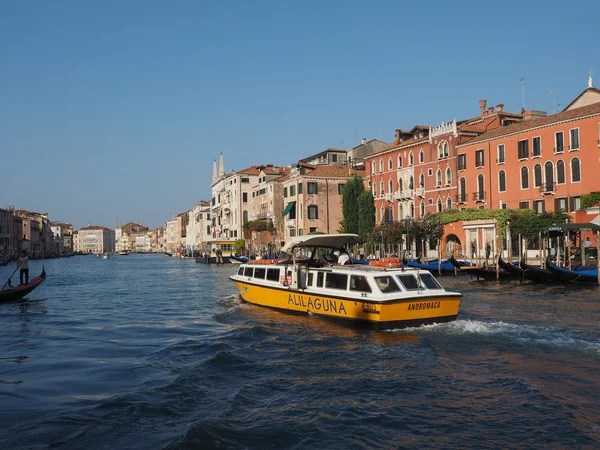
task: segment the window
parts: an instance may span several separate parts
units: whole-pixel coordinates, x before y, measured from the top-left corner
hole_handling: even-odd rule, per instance
[[[477,196],[476,200],[482,201],[485,200],[484,181],[484,177],[481,173],[479,176],[478,174],[478,189]]]
[[[372,191],[373,193],[373,197],[377,197],[377,184],[375,183],[373,183]]]
[[[398,158],[398,169],[402,168],[403,163],[402,156],[399,155]]]
[[[519,204],[519,209],[529,209],[529,201],[520,201]]]
[[[289,236],[291,237],[295,237],[296,235],[296,229],[294,228],[290,228],[289,231]]]
[[[403,210],[403,206],[402,203],[398,203],[398,218],[400,219],[404,218]]]
[[[564,151],[564,136],[563,132],[559,132],[555,133],[555,144],[554,153],[563,153]]]
[[[429,168],[427,173],[428,177],[431,177],[433,174],[433,169],[431,168]]]
[[[393,165],[392,160],[390,157],[388,160],[388,170],[392,171],[391,170],[393,169]]]
[[[403,189],[403,182],[402,178],[399,178],[398,181],[398,190],[400,193]]]
[[[460,180],[460,184],[459,197],[458,202],[461,203],[466,203],[466,180],[463,176]]]
[[[385,210],[383,204],[380,208],[380,215],[379,213],[380,220],[378,221],[383,222],[384,222],[385,216]]]
[[[350,290],[353,291],[364,292],[368,292],[368,293],[372,292],[371,288],[369,285],[366,277],[361,275],[351,275],[350,282]]]
[[[318,231],[317,227],[309,227],[309,233],[316,233]]]
[[[415,204],[411,202],[410,205],[410,215],[413,219],[415,216],[414,205]]]
[[[254,278],[263,279],[265,278],[266,270],[265,268],[255,268],[254,274]]]
[[[316,182],[308,182],[307,185],[307,190],[309,195],[318,194],[318,183]]]
[[[442,212],[442,201],[439,197],[438,199],[437,204],[437,212]]]
[[[446,172],[446,185],[448,186],[452,184],[452,176],[450,167],[447,167]]]
[[[571,182],[580,182],[581,180],[580,167],[580,162],[578,158],[573,158],[571,161]]]
[[[423,163],[424,161],[424,151],[421,149],[419,153],[419,163]]]
[[[522,167],[521,172],[521,189],[527,189],[529,188],[528,169],[527,167]]]
[[[506,203],[501,201],[500,204],[500,209],[507,209],[507,205]]]
[[[544,200],[535,200],[533,203],[534,209],[538,214],[542,214],[544,211]]]
[[[537,163],[534,167],[534,187],[541,187],[542,185],[542,174],[541,165]]]
[[[520,140],[522,141],[518,141],[518,159],[527,159],[529,155],[528,148],[528,140]]]
[[[419,285],[416,278],[412,275],[398,275],[397,278],[400,282],[403,287],[407,290],[415,290],[419,289]]]
[[[419,185],[420,187],[424,187],[424,175],[421,171],[419,178]]]
[[[441,187],[442,183],[442,173],[440,169],[438,169],[436,173],[436,187]]]
[[[457,158],[458,166],[458,170],[466,170],[466,154],[459,154]]]
[[[248,223],[248,211],[246,210],[244,210],[242,215],[243,217],[243,224]]]
[[[375,277],[375,282],[377,286],[382,293],[386,293],[399,292],[400,288],[391,276],[382,276],[380,277]]]
[[[380,159],[379,164],[379,171],[381,174],[384,170],[384,165],[382,164],[384,164],[382,159]]]
[[[317,277],[317,287],[323,287],[324,277],[324,272],[318,272]]]
[[[500,164],[506,163],[505,162],[505,145],[503,144],[499,144],[498,147],[497,151],[498,155],[497,163]]]
[[[388,213],[388,218],[387,218],[389,222],[393,222],[394,220],[394,212],[393,207],[391,204],[388,209],[387,215]]]
[[[391,178],[389,181],[389,191],[390,193],[394,192],[393,180]]]
[[[244,272],[244,276],[248,277],[252,277],[253,275],[253,267],[250,267],[246,266]]]
[[[556,198],[555,201],[555,211],[561,211],[559,210],[567,211],[567,198]]]
[[[475,153],[475,159],[476,167],[479,168],[484,166],[484,150],[477,150]]]
[[[554,192],[554,168],[552,162],[548,161],[549,162],[546,162],[544,167],[545,177],[545,182],[544,191],[547,192]]]
[[[534,137],[532,140],[532,155],[533,157],[537,157],[541,156],[541,137]]]
[[[425,214],[425,204],[422,200],[420,203],[420,215],[422,218]]]
[[[250,182],[249,178],[241,178],[241,183],[248,183]]]
[[[409,154],[409,166],[413,166],[414,164],[414,156],[412,150]]]
[[[563,161],[559,160],[556,164],[557,178],[557,184],[564,184],[565,182],[565,166]]]
[[[452,201],[450,197],[448,197],[446,203],[447,210],[451,210],[452,208]]]
[[[286,187],[284,187],[283,192],[284,198],[287,198],[288,194],[288,188]]]
[[[412,175],[411,174],[409,181],[409,185],[408,189],[413,189],[414,187],[414,179]]]
[[[383,197],[385,193],[384,184],[384,183],[382,180],[380,183],[380,196]]]
[[[499,173],[499,192],[505,192],[506,190],[506,176],[504,171],[502,169]]]
[[[579,145],[579,130],[580,129],[576,128],[570,130],[570,143],[569,150],[578,150],[580,146]]]
[[[327,273],[325,281],[325,287],[331,289],[347,290],[348,274],[336,273],[331,272]]]
[[[345,186],[345,184],[338,184],[338,193],[339,195],[343,195]]]
[[[333,161],[334,163],[338,161],[337,160],[338,155],[334,153],[334,154],[331,155],[332,159],[332,163]]]
[[[570,211],[574,211],[582,209],[581,208],[581,196],[574,196],[569,199],[570,201]]]
[[[369,163],[371,164],[371,173],[374,174],[376,173],[376,164],[373,162]]]
[[[302,194],[303,192],[303,183],[298,183],[298,194]]]
[[[290,191],[289,192],[290,196],[295,196],[296,194],[295,190],[295,186],[293,185],[289,187]]]
[[[317,220],[318,218],[318,206],[316,205],[309,205],[308,208],[308,218],[311,220]]]
[[[248,195],[247,193],[243,193],[242,195],[243,199],[242,201],[245,203],[248,202]]]

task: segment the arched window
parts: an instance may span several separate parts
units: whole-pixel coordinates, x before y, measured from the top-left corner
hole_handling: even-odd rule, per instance
[[[380,159],[379,164],[379,171],[381,174],[384,170],[384,164],[382,159]]]
[[[402,203],[399,203],[398,206],[398,216],[399,220],[403,219],[404,217],[403,211],[403,207]]]
[[[524,189],[528,189],[529,187],[528,169],[525,165],[521,170],[521,188]]]
[[[421,172],[419,178],[419,185],[420,187],[424,187],[424,174],[425,173]]]
[[[448,157],[449,155],[449,146],[447,142],[445,140],[444,142],[443,151],[444,157]]]
[[[377,184],[375,183],[373,183],[372,191],[373,193],[373,197],[377,197]]]
[[[580,165],[580,160],[577,158],[573,158],[571,161],[571,182],[580,182],[581,180]]]
[[[412,150],[409,154],[409,166],[413,166],[414,164],[414,156]]]
[[[451,210],[452,208],[452,202],[451,197],[448,197],[446,203],[447,210]]]
[[[438,169],[436,173],[436,187],[440,187],[442,184],[442,173],[440,169]]]
[[[554,192],[554,168],[552,162],[548,161],[549,162],[546,162],[544,167],[545,179],[545,186],[544,190],[547,192]]]
[[[466,201],[466,180],[463,176],[460,180],[460,195],[459,199],[461,203],[465,203]]]
[[[393,207],[391,204],[388,209],[388,217],[389,221],[393,221],[394,219],[394,212]]]
[[[415,214],[414,208],[414,204],[412,201],[410,204],[410,213],[412,218],[414,218]]]
[[[380,222],[384,222],[385,216],[385,210],[383,204],[380,208]]]
[[[557,184],[564,184],[565,182],[565,166],[563,161],[562,160],[558,160],[556,164],[557,178]]]
[[[425,214],[425,205],[424,201],[421,201],[420,204],[420,215],[422,218]]]
[[[376,165],[375,161],[371,161],[371,173],[374,174],[376,173]]]
[[[388,161],[388,170],[390,170],[390,172],[393,168],[393,163],[391,158],[389,158]]]
[[[479,174],[478,177],[478,186],[477,199],[479,200],[483,200],[485,199],[484,182],[484,178],[483,174]]]
[[[249,211],[245,210],[243,212],[243,224],[246,224],[248,221],[248,212]]]
[[[206,232],[207,235],[211,234],[210,233],[210,225],[207,225]]]
[[[422,163],[424,162],[424,151],[422,148],[419,153],[419,162]]]
[[[442,202],[441,198],[438,198],[437,205],[437,212],[441,212],[442,210]]]
[[[501,170],[499,173],[499,192],[505,192],[506,190],[506,176],[504,170]]]
[[[534,187],[541,187],[542,185],[542,174],[541,165],[537,164],[534,167]]]
[[[385,193],[384,184],[384,183],[382,180],[380,183],[380,196],[382,196],[383,197]]]
[[[389,192],[392,193],[394,192],[393,180],[391,178],[389,181]]]
[[[414,179],[412,175],[410,177],[409,183],[409,187],[407,188],[412,189],[414,188]]]
[[[446,185],[451,185],[452,183],[452,173],[450,167],[447,167],[446,172]]]
[[[398,169],[402,168],[403,162],[402,157],[400,154],[398,157]]]
[[[403,182],[402,178],[399,178],[398,181],[398,190],[400,193],[403,189]]]

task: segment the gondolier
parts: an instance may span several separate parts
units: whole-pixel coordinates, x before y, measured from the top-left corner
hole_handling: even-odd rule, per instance
[[[20,267],[20,285],[27,284],[28,284],[29,280],[29,270],[27,253],[24,249],[21,253],[21,257],[18,259],[17,266]],[[24,275],[25,277],[25,284],[23,281]]]

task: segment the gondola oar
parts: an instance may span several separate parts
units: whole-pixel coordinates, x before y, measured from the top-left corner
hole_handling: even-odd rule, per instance
[[[4,285],[1,290],[3,290],[10,281],[12,277],[16,273],[20,266],[21,265],[19,261],[15,270],[8,279],[6,283]]]

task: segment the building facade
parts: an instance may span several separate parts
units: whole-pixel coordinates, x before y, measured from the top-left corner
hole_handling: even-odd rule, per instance
[[[115,252],[115,231],[106,227],[90,225],[89,226],[79,229],[77,234],[79,242],[79,248],[81,252],[88,253],[101,254],[105,252]]]

